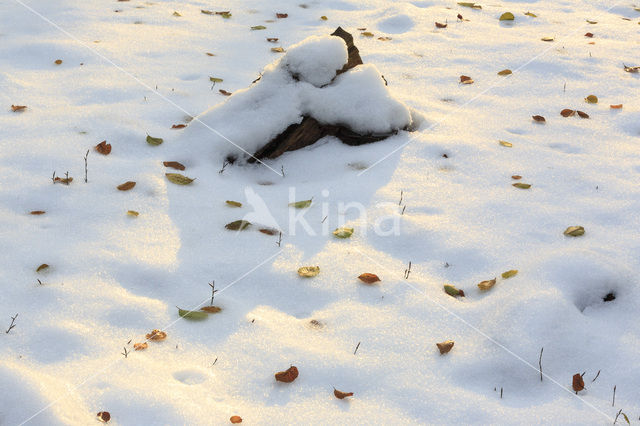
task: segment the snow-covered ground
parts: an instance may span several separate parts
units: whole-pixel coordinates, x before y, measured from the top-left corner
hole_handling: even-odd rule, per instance
[[[0,260],[0,424],[91,424],[99,411],[110,411],[112,424],[225,424],[236,414],[247,424],[338,424],[499,423],[610,424],[621,408],[633,425],[640,418],[640,243],[640,136],[639,73],[624,72],[623,65],[639,66],[640,12],[631,2],[587,1],[479,2],[483,9],[468,8],[447,0],[419,1],[342,0],[322,1],[76,1],[1,0],[0,5],[0,233],[3,254]],[[286,54],[270,51],[274,47],[288,48],[310,36],[327,36],[339,25],[353,34],[365,64],[373,64],[387,81],[389,94],[422,117],[419,130],[369,145],[349,147],[332,138],[260,165],[222,166],[221,149],[233,149],[218,134],[170,128],[229,100],[219,92],[247,89],[263,69]],[[287,113],[257,104],[254,113],[224,114],[223,130],[247,135]],[[209,304],[212,280],[217,290],[214,303],[223,310],[200,321],[180,318],[177,307],[195,309]],[[154,329],[165,330],[167,338],[139,352],[132,348]],[[273,374],[294,364],[300,372],[293,384],[276,382]],[[242,218],[255,224],[242,232],[227,231],[225,224]],[[167,171],[197,179],[184,187],[167,181]],[[350,239],[336,239],[331,232],[342,224],[355,229]],[[299,278],[298,267],[319,265],[319,276]],[[260,233],[258,223],[283,230],[282,239]],[[575,395],[571,377],[584,372],[585,389]],[[376,273],[382,281],[369,286],[356,278],[363,273]],[[453,298],[442,290],[447,283],[465,291],[466,297]],[[586,112],[590,119],[560,116],[564,108]],[[451,352],[440,356],[436,342],[456,341]],[[584,236],[563,236],[567,226],[584,226]],[[92,148],[105,139],[113,151],[105,157]],[[52,183],[52,173],[74,177],[70,185]],[[163,167],[163,161],[178,161],[186,167],[183,172]],[[313,198],[311,207],[296,210],[287,204]],[[495,287],[482,292],[476,284],[496,277]],[[355,395],[342,401],[333,395],[333,387]],[[146,135],[165,139],[161,146],[147,144]],[[116,186],[134,180],[137,186],[123,193]],[[335,108],[359,105],[351,95]],[[512,22],[497,20],[507,10],[516,16]],[[84,157],[88,149],[88,183],[84,183]],[[307,93],[301,109],[319,100]],[[200,11],[231,11],[228,18]],[[518,269],[516,276],[503,280],[502,272]],[[473,84],[460,84],[461,74],[473,78]],[[584,101],[590,94],[600,98],[596,105]],[[529,190],[512,187],[515,182],[531,184]],[[240,209],[225,204],[226,199],[243,203]],[[364,67],[369,83],[376,69]],[[546,123],[532,121],[533,114],[546,117]],[[28,107],[14,113],[12,105]]]

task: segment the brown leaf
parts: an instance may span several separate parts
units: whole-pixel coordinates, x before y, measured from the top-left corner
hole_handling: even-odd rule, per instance
[[[496,283],[496,278],[493,278],[495,279],[480,282],[478,285],[479,289],[485,291],[483,290],[488,290],[492,288]]]
[[[584,389],[585,388],[584,383],[583,377],[580,373],[576,373],[575,375],[574,373],[572,385],[573,389],[576,393]]]
[[[286,13],[276,13],[276,17],[279,19],[287,18],[288,16],[288,14]]]
[[[217,306],[205,306],[199,309],[201,310],[201,311],[214,314],[214,313],[218,313],[222,311],[222,308],[221,308]]]
[[[446,24],[438,23],[440,22],[435,22],[435,26],[438,28],[446,28],[448,24],[444,23]]]
[[[519,189],[529,189],[531,186],[531,184],[522,183],[518,182],[511,185]]]
[[[462,75],[460,77],[460,83],[467,84],[472,84],[473,82],[473,81],[470,76]]]
[[[290,367],[290,368],[285,371],[279,372],[275,374],[275,378],[276,380],[281,382],[290,383],[294,381],[298,376],[298,371],[297,367],[293,366]]]
[[[450,352],[454,345],[454,341],[450,340],[445,341],[440,343],[436,343],[441,355]]]
[[[181,129],[186,127],[186,125],[184,124],[175,124],[173,125],[172,125],[171,129]]]
[[[630,67],[623,64],[625,73],[626,72],[633,73],[638,73],[640,70],[640,66],[638,66]]]
[[[267,41],[270,42],[274,43],[278,42],[279,38],[266,38]]]
[[[232,93],[222,89],[220,89],[219,92],[220,93],[225,96],[229,96],[233,94]]]
[[[105,423],[109,422],[109,421],[111,418],[110,413],[106,411],[102,411],[97,413],[97,416],[99,420]],[[117,1],[121,1],[123,0],[119,0]]]
[[[106,155],[110,154],[112,148],[111,144],[109,144],[104,140],[95,146],[95,150],[104,155]]]
[[[167,167],[179,170],[185,170],[185,166],[180,163],[176,161],[166,161],[162,164],[166,167]]]
[[[576,111],[574,110],[568,109],[564,109],[559,113],[564,117],[569,117],[574,116]]]
[[[457,20],[458,19],[462,21],[463,20],[463,16],[460,14],[458,14],[457,16]]]
[[[511,178],[515,180],[518,180],[522,178],[522,176],[520,175],[512,175]]]
[[[230,422],[234,424],[242,423],[242,418],[239,416],[235,415],[230,417]]]
[[[267,228],[266,228],[259,229],[259,233],[260,232],[267,235],[275,235],[279,233],[279,231],[275,229]]]
[[[588,119],[589,117],[590,116],[586,113],[582,111],[579,111],[578,109],[577,113],[581,118]]]
[[[285,52],[284,48],[280,47],[275,47],[271,48],[271,51],[277,53],[283,53]]]
[[[20,105],[11,105],[11,108],[13,112],[19,112],[24,111],[27,107],[28,106]]]
[[[209,52],[205,52],[205,53],[207,56],[211,56],[212,57],[216,55],[214,54]]]
[[[60,59],[58,59],[53,62],[57,65],[63,64],[61,63],[64,62]]]
[[[353,396],[353,392],[343,392],[338,390],[334,388],[334,393],[335,397],[339,399],[343,399],[346,397],[348,397]]]
[[[117,185],[117,189],[121,191],[127,191],[133,188],[136,184],[137,183],[132,181],[128,181],[118,186]]]
[[[59,177],[55,177],[54,182],[59,182],[68,185],[73,181],[73,177],[63,178]]]
[[[537,115],[532,116],[532,117],[534,121],[542,123],[546,122],[546,120],[543,116]]]
[[[45,214],[45,211],[37,210],[35,210],[30,212],[31,215],[41,215]]]
[[[372,284],[376,282],[381,281],[379,277],[377,275],[370,273],[364,273],[357,277],[362,281],[368,284]]]
[[[610,108],[613,109],[621,109],[623,106],[623,104],[618,104],[616,105],[610,105]]]
[[[158,330],[159,329],[154,329],[149,333],[145,336],[148,340],[159,341],[164,340],[167,336],[166,332]]]
[[[594,33],[588,32],[587,33],[583,35],[586,37],[592,38],[594,35],[592,34]]]
[[[49,268],[49,265],[45,263],[46,264],[41,264],[36,270],[36,272],[39,272],[48,268]]]
[[[134,350],[138,351],[146,349],[148,347],[148,343],[144,342],[142,343],[134,343],[133,348],[134,346]]]

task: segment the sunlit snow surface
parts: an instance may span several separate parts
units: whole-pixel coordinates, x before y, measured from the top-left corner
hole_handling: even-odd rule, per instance
[[[0,424],[90,424],[98,411],[110,411],[113,424],[224,424],[235,414],[247,424],[460,424],[487,423],[610,424],[620,408],[634,424],[640,415],[640,332],[638,326],[640,254],[640,154],[639,74],[625,73],[622,65],[638,66],[639,14],[632,5],[607,2],[480,2],[482,9],[463,8],[452,1],[309,1],[301,8],[297,2],[41,1],[0,1],[0,232],[0,323],[4,332],[17,312],[16,327],[0,336]],[[284,55],[270,50],[330,34],[338,25],[353,34],[366,66],[356,71],[395,101],[423,115],[419,130],[370,145],[350,148],[331,138],[261,165],[222,167],[224,137],[246,135],[247,148],[280,132],[281,119],[296,120],[305,109],[348,120],[370,110],[370,124],[385,125],[379,105],[361,105],[354,96],[344,100],[343,109],[328,109],[319,95],[276,102],[292,85],[281,79],[270,86],[250,83]],[[169,129],[215,107],[235,112],[211,129]],[[199,323],[180,319],[176,307],[195,308],[209,303],[212,279],[218,291],[214,302],[224,310]],[[163,161],[180,161],[193,184],[178,187],[165,179]],[[135,352],[131,346],[153,329],[166,329],[167,339]],[[301,375],[291,384],[276,383],[273,374],[296,364]],[[327,78],[301,61],[295,66],[316,76],[306,90],[316,92]],[[241,233],[224,230],[225,224],[245,217],[256,225]],[[250,108],[242,101],[242,90],[265,90],[262,100]],[[300,265],[321,267],[319,276],[305,280],[295,274]],[[330,232],[344,224],[356,229],[351,239],[337,240]],[[576,396],[571,389],[572,375],[585,372],[585,389]],[[261,223],[283,229],[282,241],[257,231]],[[376,273],[383,281],[370,287],[356,279],[362,272]],[[464,290],[467,297],[455,299],[442,292],[446,282]],[[583,225],[587,234],[575,239],[561,234],[570,225]],[[441,357],[434,343],[454,339],[454,350]],[[91,150],[105,138],[114,148],[108,157]],[[591,118],[561,117],[564,107],[585,111]],[[53,172],[75,178],[69,187],[51,182]],[[483,294],[475,284],[498,276],[498,284]],[[287,203],[313,198],[311,208],[292,210]],[[332,387],[356,394],[348,401],[335,399]],[[533,186],[527,190],[513,188],[512,174]],[[506,10],[516,15],[513,24],[497,21]],[[146,135],[165,138],[159,147],[146,144]],[[136,180],[135,189],[121,193],[115,186]],[[200,11],[232,11],[230,20]],[[518,276],[502,281],[500,273],[518,268]],[[544,380],[539,382],[538,360],[542,346]],[[84,156],[88,148],[88,183],[84,183]],[[472,77],[473,85],[459,85],[460,74]],[[531,115],[544,115],[547,124],[533,123]],[[226,199],[244,203],[241,209],[226,206]],[[11,104],[28,106],[22,113],[11,112]],[[598,105],[583,102],[591,94],[599,96]],[[349,85],[351,76],[344,75],[333,83]],[[506,67],[514,72],[509,78],[496,75]],[[601,301],[611,291],[617,296],[611,303]],[[46,272],[34,272],[43,263],[51,265]],[[238,94],[226,98],[218,89]]]

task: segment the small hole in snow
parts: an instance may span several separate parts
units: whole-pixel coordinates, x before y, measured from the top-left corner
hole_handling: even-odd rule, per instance
[[[605,302],[609,302],[615,300],[616,298],[615,294],[613,292],[609,292],[606,296],[603,297],[603,301]]]

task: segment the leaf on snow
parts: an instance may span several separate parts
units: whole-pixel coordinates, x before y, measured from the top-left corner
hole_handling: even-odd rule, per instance
[[[366,31],[364,32],[362,32],[361,35],[365,37],[373,37],[374,35],[373,33]]]
[[[109,422],[109,421],[111,418],[110,413],[106,411],[100,411],[102,412],[98,412],[97,415],[98,420],[99,420],[105,423]]]
[[[233,230],[237,231],[244,230],[250,226],[251,224],[250,222],[243,220],[236,220],[236,221],[229,223],[224,227],[229,230]]]
[[[581,236],[585,234],[585,230],[584,227],[580,226],[569,226],[563,233],[564,235],[576,237]]]
[[[287,18],[288,16],[288,14],[286,13],[276,13],[276,17],[279,19]]]
[[[559,113],[564,117],[569,117],[574,116],[576,112],[575,110],[568,109],[564,109]]]
[[[146,334],[146,339],[154,341],[159,341],[164,340],[167,336],[166,332],[157,329],[153,329],[150,333]]]
[[[242,207],[242,203],[235,201],[230,200],[226,200],[226,202],[225,202],[228,206],[233,207],[239,208]]]
[[[501,21],[513,21],[515,18],[512,12],[506,12],[502,14],[499,19]]]
[[[218,313],[222,311],[222,308],[221,308],[217,306],[203,306],[205,307],[201,307],[200,310],[207,313],[212,314]]]
[[[60,59],[58,59],[53,62],[57,65],[60,65],[64,62]]]
[[[546,119],[542,116],[538,115],[534,115],[533,117],[532,115],[533,120],[537,122],[542,123],[546,122]]]
[[[587,103],[598,103],[598,99],[597,96],[593,95],[590,95],[586,97],[585,100]]]
[[[139,216],[139,212],[132,210],[128,210],[127,213],[127,215],[134,217],[135,217]]]
[[[623,106],[623,104],[618,104],[616,105],[610,105],[610,108],[613,109],[621,109]]]
[[[283,53],[285,52],[284,48],[280,47],[274,47],[270,49],[272,52],[279,53]]]
[[[459,296],[464,297],[464,293],[463,291],[458,289],[454,286],[453,285],[445,284],[444,287],[444,291],[451,296],[455,297]]]
[[[342,239],[351,237],[352,233],[353,234],[354,230],[353,228],[341,227],[333,231],[333,235],[337,237],[338,238],[342,238]]]
[[[171,127],[171,129],[181,129],[186,127],[186,124],[173,124]]]
[[[27,107],[28,106],[22,105],[11,105],[11,108],[13,112],[20,112],[24,111]]]
[[[554,40],[554,38],[552,37],[542,37],[541,40],[547,42],[553,42]]]
[[[190,178],[181,174],[175,173],[165,173],[165,175],[169,181],[175,184],[182,185],[186,185],[192,183],[195,179]]]
[[[147,135],[146,140],[147,143],[154,146],[157,146],[163,143],[163,139],[161,138],[156,138],[149,135]]]
[[[586,37],[592,38],[594,35],[592,34],[594,33],[588,32],[583,35]]]
[[[42,215],[46,213],[45,211],[39,210],[35,210],[30,212],[31,215]]]
[[[111,144],[109,144],[104,140],[95,146],[95,150],[101,154],[106,155],[110,154],[112,148]]]
[[[312,199],[310,199],[308,200],[293,202],[288,204],[289,207],[293,207],[298,209],[307,208],[312,204]]]
[[[279,38],[266,38],[267,41],[270,42],[274,43],[278,42]]]
[[[638,73],[640,70],[640,66],[629,67],[624,64],[623,63],[624,70],[625,72],[634,73]],[[13,109],[13,104],[12,107]]]
[[[293,366],[290,367],[290,368],[285,371],[282,371],[275,374],[275,378],[276,380],[281,382],[290,383],[294,381],[298,376],[299,373],[297,367]]]
[[[235,415],[230,417],[230,422],[234,424],[242,423],[242,418],[239,416]]]
[[[225,96],[231,96],[232,94],[232,93],[222,89],[220,89],[219,92],[220,93]]]
[[[252,25],[251,30],[265,30],[266,28],[266,27],[262,25],[257,25],[259,26],[253,26]]]
[[[481,5],[478,5],[473,2],[458,2],[457,4],[461,6],[466,7],[477,9],[482,9]]]
[[[167,167],[179,170],[185,170],[185,166],[180,163],[176,161],[164,161],[163,164],[166,168]]]
[[[364,273],[357,277],[362,281],[368,284],[373,284],[373,283],[381,281],[379,277],[375,274],[369,273]]]
[[[121,191],[127,191],[132,189],[136,184],[136,182],[132,181],[128,181],[124,183],[117,186],[117,189]]]
[[[512,74],[512,71],[509,69],[505,69],[503,70],[498,72],[497,74],[501,76],[503,76],[507,75]]]
[[[36,270],[36,272],[39,272],[49,268],[49,265],[47,264],[41,264]]]
[[[479,283],[478,284],[479,289],[485,291],[491,289],[496,283],[496,278],[493,278],[495,279],[483,281]]]
[[[209,316],[206,312],[198,311],[191,311],[178,308],[178,312],[180,317],[189,319],[194,320],[201,320],[205,319]]]
[[[223,79],[221,78],[214,77],[210,76],[209,78],[211,82],[218,83],[223,82]]]
[[[584,389],[585,388],[584,383],[584,381],[581,374],[580,373],[576,373],[573,377],[572,384],[573,389],[576,393]]]
[[[450,352],[454,345],[454,341],[450,340],[448,340],[440,343],[436,343],[436,344],[441,355],[445,354],[449,352]]]
[[[505,272],[501,275],[503,279],[507,279],[512,277],[518,274],[518,270],[510,270]]]
[[[334,396],[339,399],[343,399],[347,397],[353,396],[353,392],[343,392],[338,390],[334,388]]]
[[[530,12],[526,12],[525,14],[524,12],[524,15],[529,16],[535,18],[538,16],[536,15],[535,14]]]
[[[511,185],[519,189],[529,189],[531,186],[531,184],[522,183],[518,182]]]
[[[582,111],[578,110],[577,113],[580,118],[588,119],[589,117],[590,116],[586,113]]]
[[[303,266],[305,267],[300,267],[297,272],[299,276],[307,278],[316,276],[320,273],[320,269],[319,266]]]
[[[465,75],[461,75],[460,78],[460,83],[465,84],[473,84],[474,81],[473,81],[471,77]]]
[[[134,346],[134,350],[138,351],[142,350],[147,349],[148,345],[147,341],[142,343],[134,343],[133,348]]]
[[[444,23],[446,24],[438,23],[440,22],[435,22],[435,26],[438,28],[447,28],[448,24]]]
[[[499,140],[499,144],[502,146],[507,147],[513,147],[513,144],[509,142],[501,140]]]

